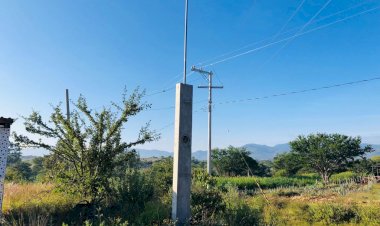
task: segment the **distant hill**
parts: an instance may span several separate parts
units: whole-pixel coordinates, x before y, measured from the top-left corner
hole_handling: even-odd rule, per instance
[[[207,159],[207,151],[197,150],[199,151],[196,151],[192,153],[192,157],[198,160],[202,161],[206,161]]]
[[[142,158],[159,157],[168,157],[173,155],[173,153],[171,152],[159,150],[150,150],[140,149],[136,149],[137,153],[139,153],[141,159]]]
[[[28,161],[33,160],[33,159],[38,157],[39,156],[29,155],[24,155],[26,156],[21,156],[21,160],[24,161]]]
[[[247,144],[241,147],[246,148],[250,152],[251,157],[257,160],[272,160],[277,154],[285,152],[290,151],[290,147],[289,144],[279,144],[274,146],[270,146],[257,144],[251,143],[253,144]],[[166,157],[173,156],[173,152],[162,150],[157,150],[135,149],[139,154],[141,158]],[[199,150],[192,153],[192,157],[199,160],[204,161],[207,159],[207,151]],[[376,151],[369,154],[368,153],[368,157],[377,156],[375,155],[380,155],[380,145],[371,145]],[[33,159],[38,156],[27,155],[22,157],[24,161]],[[369,144],[362,144],[363,147]]]
[[[289,144],[281,144],[273,146],[262,145],[258,144],[247,144],[242,147],[246,148],[251,154],[251,158],[252,157],[257,160],[269,160],[273,159],[276,155],[276,154],[288,151],[290,150]]]
[[[380,156],[380,145],[375,145],[371,144],[372,148],[376,150],[373,152],[368,154],[368,157],[376,156]],[[362,144],[362,146],[365,146],[369,144],[367,144]]]

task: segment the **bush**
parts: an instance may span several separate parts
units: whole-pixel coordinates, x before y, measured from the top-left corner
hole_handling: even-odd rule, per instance
[[[336,173],[338,174],[333,174],[330,179],[330,182],[338,182],[350,180],[358,178],[358,174],[355,173],[351,171],[345,171],[347,172]]]
[[[276,171],[273,176],[276,177],[288,177],[289,176],[289,172],[288,174],[287,170],[283,169]]]
[[[192,174],[192,185],[191,202],[191,206],[192,216],[191,223],[195,225],[211,225],[216,224],[217,220],[216,216],[221,213],[225,210],[225,205],[222,198],[220,191],[215,187],[216,182],[214,178],[207,174],[204,170],[200,169],[195,169]]]
[[[244,189],[253,190],[257,190],[258,187],[255,181],[256,180],[263,189],[267,189],[280,187],[297,186],[303,186],[315,184],[315,179],[311,178],[301,177],[300,178],[294,177],[254,177],[256,178],[250,177],[216,177],[217,186],[221,188],[225,188],[226,186],[231,185],[236,187],[241,190],[246,190]]]
[[[226,205],[226,209],[222,216],[223,220],[226,225],[261,225],[263,219],[262,214],[263,209],[261,203],[257,206],[253,205],[251,206],[245,201],[244,197],[240,197],[239,193],[237,189],[233,187],[229,187],[227,192],[224,195],[224,201]]]

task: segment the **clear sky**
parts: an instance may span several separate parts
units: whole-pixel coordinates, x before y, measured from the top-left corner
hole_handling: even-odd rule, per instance
[[[341,133],[354,136],[362,136],[365,142],[380,143],[380,80],[306,93],[259,100],[222,104],[217,103],[232,100],[239,100],[366,79],[380,76],[380,8],[380,1],[339,0],[297,0],[291,1],[269,0],[189,0],[188,66],[220,62],[204,68],[215,72],[215,85],[224,85],[224,90],[214,90],[214,147],[255,143],[271,145],[288,142],[298,135],[316,132]],[[173,87],[180,81],[183,62],[184,0],[70,1],[7,1],[1,1],[0,14],[0,116],[20,118],[31,113],[34,108],[47,118],[51,110],[50,105],[64,101],[64,90],[69,87],[71,99],[75,101],[81,93],[88,99],[90,106],[98,109],[112,101],[120,100],[124,85],[131,90],[139,86],[150,93]],[[130,121],[125,130],[124,139],[134,139],[139,126],[150,120],[152,129],[160,130],[162,137],[159,141],[145,145],[141,148],[151,149],[172,150],[173,142],[173,128],[174,110],[169,108],[174,105],[174,89],[146,98],[154,110],[144,112]],[[207,90],[195,88],[207,82],[198,74],[189,74],[189,82],[194,85],[194,107],[193,146],[193,151],[207,148],[207,111],[197,110],[206,106]],[[13,130],[23,133],[23,122],[21,118],[13,125]]]

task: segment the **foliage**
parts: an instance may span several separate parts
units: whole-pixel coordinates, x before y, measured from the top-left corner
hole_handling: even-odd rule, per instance
[[[263,189],[267,189],[280,187],[295,186],[302,186],[315,184],[315,178],[299,177],[254,177],[256,178],[248,177],[216,177],[217,186],[223,188],[227,186],[234,186],[241,190],[257,190],[256,180]]]
[[[250,206],[247,202],[245,197],[239,194],[239,192],[237,188],[230,186],[228,190],[223,196],[224,201],[226,205],[226,209],[223,215],[224,222],[228,225],[263,225],[262,218],[263,206],[259,205],[258,207],[254,206]]]
[[[22,161],[21,156],[22,156],[21,149],[19,146],[11,142],[10,145],[7,160],[7,165],[13,165],[18,163]]]
[[[330,179],[330,181],[335,182],[343,181],[348,180],[354,179],[360,176],[356,173],[352,171],[344,171],[346,172],[336,173],[338,174],[333,174]]]
[[[26,162],[23,162],[21,158],[21,149],[18,145],[11,143],[9,150],[7,161],[7,165],[5,179],[6,181],[21,182],[31,181],[33,178],[33,173],[31,168],[31,164]]]
[[[117,178],[112,181],[115,192],[111,198],[110,202],[112,208],[117,210],[116,212],[120,217],[123,213],[127,213],[127,220],[131,222],[144,210],[145,204],[152,199],[154,189],[148,178],[138,170],[134,169],[128,169],[123,177]]]
[[[169,189],[170,191],[172,186],[173,170],[173,161],[172,157],[167,157],[169,158],[164,158],[161,160],[154,162],[151,168],[149,168],[146,172],[147,175],[149,175],[151,182],[155,185],[154,188],[155,192],[154,192],[157,196],[161,196],[164,194],[168,193]]]
[[[361,137],[356,137],[354,138],[338,134],[312,134],[308,136],[300,136],[295,140],[290,143],[292,149],[291,152],[300,156],[302,163],[318,172],[323,179],[324,183],[328,183],[329,179],[332,174],[348,167],[350,163],[354,162],[356,157],[362,157],[367,153],[373,151],[372,146],[366,146],[365,148],[361,148]]]
[[[216,224],[217,220],[216,216],[221,213],[225,210],[225,205],[219,190],[215,187],[216,181],[203,170],[195,170],[192,176],[193,180],[192,181],[193,183],[191,197],[191,208],[192,214],[191,223],[195,225],[211,225]]]
[[[22,182],[31,181],[33,176],[32,170],[31,168],[31,164],[26,162],[19,162],[17,163],[16,163],[7,167],[5,179],[8,181],[18,182]]]
[[[150,106],[140,101],[144,94],[136,90],[127,98],[126,91],[123,95],[122,106],[113,103],[114,109],[110,108],[104,108],[99,112],[90,110],[84,97],[80,96],[73,111],[70,116],[70,120],[67,120],[59,105],[55,107],[50,117],[49,123],[44,122],[41,115],[37,112],[33,112],[29,117],[25,117],[25,127],[27,132],[45,139],[53,139],[57,141],[55,146],[44,143],[41,139],[37,141],[32,140],[25,136],[15,134],[15,139],[18,143],[22,143],[28,145],[36,145],[40,147],[48,149],[51,153],[48,159],[49,174],[55,181],[59,187],[65,191],[81,195],[83,200],[91,205],[98,205],[100,202],[113,195],[114,190],[111,186],[110,180],[119,172],[121,167],[130,160],[135,159],[135,152],[125,152],[136,145],[152,141],[158,138],[159,136],[149,130],[149,124],[142,127],[136,140],[131,142],[122,141],[121,136],[121,132],[125,124],[129,119]]]
[[[244,175],[248,175],[252,172],[255,176],[260,172],[259,167],[259,163],[248,155],[251,154],[244,148],[239,148],[231,146],[225,149],[216,149],[212,151],[212,161],[218,175],[228,175],[235,176]]]
[[[303,166],[299,155],[293,152],[286,152],[278,154],[274,157],[273,163],[273,167],[276,173],[275,174],[279,176],[294,176]],[[281,174],[276,172],[281,171]]]

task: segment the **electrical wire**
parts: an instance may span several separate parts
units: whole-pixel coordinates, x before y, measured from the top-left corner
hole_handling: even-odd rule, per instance
[[[222,54],[214,57],[210,59],[202,61],[195,65],[201,67],[220,58],[240,51],[267,41],[272,41],[275,39],[276,35],[251,43],[247,44],[242,47],[239,48]],[[343,13],[360,7],[374,0],[371,0],[367,2],[364,1],[360,3],[345,9],[339,11],[320,18],[321,19],[313,20],[315,21],[311,24],[317,23]],[[284,35],[292,32],[299,29],[301,26],[297,27],[295,27],[288,30],[284,32],[282,32],[278,35]]]
[[[328,27],[337,23],[345,21],[363,14],[371,12],[380,8],[380,6],[378,6],[373,8],[366,10],[360,12],[329,23],[317,27],[291,36],[289,37],[284,38],[280,40],[269,43],[262,46],[256,47],[254,48],[238,54],[224,58],[214,62],[204,65],[202,66],[204,67],[208,67],[216,65],[239,57],[242,56],[261,50],[274,45],[280,43],[290,40],[315,31]]]
[[[302,28],[297,31],[296,35],[302,32],[303,32],[304,29],[309,26],[320,13],[330,4],[332,0],[327,0],[326,2],[320,9]],[[263,64],[264,66],[266,65],[272,60],[286,47],[297,37],[295,36],[293,36],[293,38],[286,41],[270,58]]]
[[[212,58],[208,60],[201,62],[195,65],[207,67],[216,64],[229,60],[229,56],[227,60],[221,60],[214,61],[220,58],[240,51],[249,47],[263,43],[269,40],[270,41],[276,39],[280,35],[287,34],[299,28],[300,27],[296,27],[284,32],[282,32],[288,24],[293,18],[300,9],[304,3],[304,0],[297,8],[296,10],[288,20],[278,32],[274,36],[249,44],[237,49]],[[348,8],[334,13],[313,21],[309,24],[313,24],[343,13],[362,6],[369,2],[362,2],[360,3]],[[164,88],[147,94],[145,97],[155,96],[156,95],[166,93],[175,89],[175,87]],[[377,8],[370,9],[346,18],[345,19],[336,21],[337,22],[340,22],[344,20],[352,18],[353,16],[357,16],[367,12],[372,11],[380,7],[375,7]],[[182,73],[180,73],[173,77],[178,83],[181,79]],[[278,43],[278,42],[268,45],[264,47],[268,47]],[[312,31],[308,31],[299,35],[303,35]],[[186,75],[189,76],[193,74],[193,72],[191,72]],[[249,52],[241,55],[245,55],[249,53],[255,51],[249,51]],[[324,28],[325,24],[319,27]],[[335,23],[335,22],[329,24],[329,26]],[[236,58],[235,56],[230,59]],[[287,41],[283,40],[281,41]],[[311,30],[314,31],[316,30]]]
[[[349,82],[336,84],[325,86],[313,88],[287,92],[269,95],[265,96],[249,98],[243,99],[226,101],[217,103],[218,105],[242,102],[258,100],[267,99],[276,97],[293,95],[298,94],[304,93],[317,91],[327,89],[335,88],[345,86],[353,85],[357,84],[370,82],[373,81],[380,80],[380,76],[376,77],[365,79]]]

